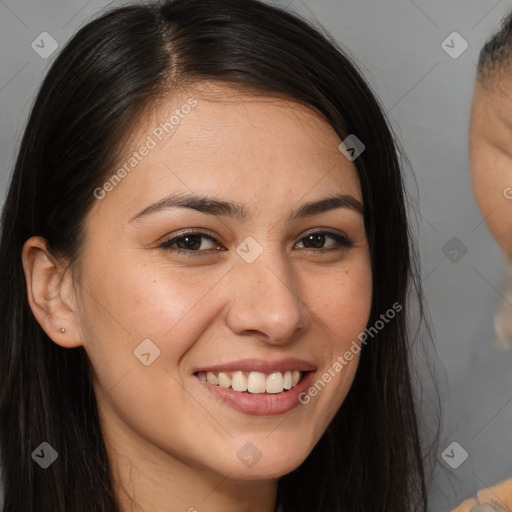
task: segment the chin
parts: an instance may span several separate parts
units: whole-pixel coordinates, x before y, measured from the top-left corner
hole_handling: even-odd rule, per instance
[[[237,459],[233,459],[225,460],[226,466],[226,473],[230,473],[233,478],[244,480],[254,480],[277,479],[297,469],[304,461],[312,450],[314,446],[304,446],[303,442],[283,444],[280,439],[276,439],[275,443],[270,442],[268,437],[265,441],[264,437],[257,448],[258,441],[250,442],[245,443],[237,452]]]

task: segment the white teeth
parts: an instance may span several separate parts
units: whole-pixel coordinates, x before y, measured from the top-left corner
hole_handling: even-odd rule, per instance
[[[233,373],[232,377],[232,381],[231,385],[233,390],[236,391],[242,392],[247,391],[248,387],[248,378],[244,375],[242,371],[237,371]]]
[[[267,376],[266,381],[266,393],[279,393],[283,391],[283,380],[284,382],[283,376],[281,372],[276,372]]]
[[[221,371],[218,376],[218,380],[219,386],[226,389],[230,387],[232,383],[231,378]]]
[[[231,388],[234,391],[240,392],[277,394],[289,390],[298,384],[301,377],[301,373],[298,369],[293,371],[275,372],[267,375],[261,372],[251,372],[235,371],[230,374],[229,372],[200,372],[197,374],[198,378],[212,385],[217,385],[225,389]]]
[[[291,389],[293,386],[292,375],[290,371],[286,371],[284,374],[283,384],[283,388],[287,390]]]
[[[250,372],[248,379],[248,391],[251,393],[264,393],[266,390],[266,381],[265,374],[258,372]]]
[[[219,384],[217,376],[212,372],[207,372],[206,377],[207,375],[207,380],[210,384],[217,385]]]

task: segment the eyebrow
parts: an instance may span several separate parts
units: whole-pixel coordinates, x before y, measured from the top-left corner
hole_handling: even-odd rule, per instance
[[[244,221],[253,216],[252,212],[246,208],[244,204],[208,197],[200,196],[189,194],[172,194],[145,208],[132,217],[129,222],[136,221],[147,215],[160,211],[174,207],[189,208],[207,214],[215,216],[225,216]],[[318,200],[305,203],[297,209],[291,211],[288,217],[289,221],[315,215],[339,208],[346,208],[363,215],[364,211],[362,203],[353,196],[344,194],[339,194],[334,196]]]

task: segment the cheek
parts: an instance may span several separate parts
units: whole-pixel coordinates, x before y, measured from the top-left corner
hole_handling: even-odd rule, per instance
[[[324,364],[304,398],[310,406],[314,406],[316,422],[302,429],[315,442],[320,438],[348,394],[357,370],[359,360],[361,343],[358,338],[366,329],[370,313],[372,297],[372,284],[371,267],[368,253],[366,255],[334,272],[331,270],[323,275],[309,273],[304,279],[309,283],[309,289],[316,291],[308,296],[307,306],[313,313],[315,324],[314,331],[309,335],[311,342],[320,337],[324,343],[316,343],[316,350],[322,352]]]
[[[170,444],[166,448],[171,452],[180,443],[175,440],[187,434],[177,429],[175,437],[168,434],[168,425],[176,425],[176,410],[187,417],[187,428],[193,430],[212,418],[187,394],[178,366],[219,312],[219,303],[212,299],[215,285],[225,272],[219,269],[200,272],[185,272],[149,262],[135,264],[135,257],[117,260],[115,265],[108,266],[91,261],[84,283],[95,294],[86,294],[84,306],[87,315],[84,320],[86,349],[94,370],[94,382],[101,409],[105,411],[111,429],[121,428],[119,418],[156,444],[167,438]],[[191,443],[188,449],[192,452],[195,445]],[[157,429],[151,425],[161,425]]]
[[[310,279],[310,289],[316,291],[311,295],[310,302],[311,308],[325,325],[330,333],[337,334],[334,343],[343,346],[365,329],[369,317],[372,297],[372,281],[369,257],[365,257],[353,265],[349,265],[335,272],[331,271],[321,278],[313,275]]]
[[[203,329],[212,322],[218,312],[218,303],[207,299],[216,284],[222,278],[223,272],[219,269],[200,272],[185,272],[146,262],[140,263],[134,257],[117,260],[115,264],[107,266],[103,260],[90,261],[84,276],[84,288],[93,292],[83,294],[84,304],[83,335],[86,349],[103,387],[111,387],[128,368],[139,370],[146,367],[141,364],[139,352],[146,354],[145,346],[149,347],[150,361],[157,361],[157,366],[176,364],[200,336]],[[149,339],[150,343],[140,344]]]
[[[470,156],[473,187],[476,200],[480,210],[491,232],[508,256],[512,258],[512,161],[494,151],[490,152],[472,152]]]

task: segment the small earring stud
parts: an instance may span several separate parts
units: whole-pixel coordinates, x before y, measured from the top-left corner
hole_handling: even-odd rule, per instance
[[[62,333],[66,332],[65,331],[65,328],[61,328],[60,331]]]

